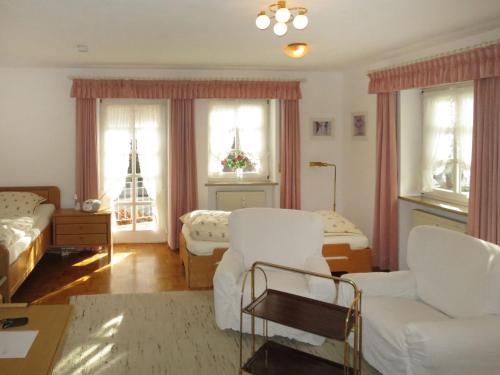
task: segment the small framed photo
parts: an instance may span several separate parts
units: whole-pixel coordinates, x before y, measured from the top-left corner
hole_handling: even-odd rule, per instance
[[[353,138],[357,139],[361,139],[366,138],[367,134],[366,113],[367,112],[355,112],[357,113],[352,113],[352,134]]]
[[[326,139],[334,137],[334,133],[333,118],[316,118],[311,120],[311,134],[313,138],[318,139]]]

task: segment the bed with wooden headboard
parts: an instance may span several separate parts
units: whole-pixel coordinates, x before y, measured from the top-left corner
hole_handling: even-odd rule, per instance
[[[6,281],[0,286],[0,292],[3,297],[4,302],[10,302],[12,296],[26,279],[52,243],[51,229],[51,225],[48,225],[31,243],[27,249],[19,255],[11,265],[9,261],[9,252],[4,246],[0,245],[0,278],[6,275]],[[31,186],[27,187],[0,187],[0,191],[13,191],[32,192],[45,198],[45,203],[50,203],[54,205],[56,209],[60,208],[60,193],[59,188],[52,186]]]

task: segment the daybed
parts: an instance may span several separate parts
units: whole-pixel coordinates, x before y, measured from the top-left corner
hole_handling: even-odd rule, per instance
[[[45,252],[50,245],[52,240],[51,233],[51,219],[53,211],[59,208],[60,204],[60,192],[58,188],[53,186],[43,186],[41,187],[0,187],[0,192],[5,191],[9,191],[32,192],[46,199],[39,207],[35,213],[33,226],[34,230],[30,235],[23,238],[16,245],[13,251],[0,244],[0,278],[6,275],[7,281],[0,286],[0,291],[4,302],[10,302],[12,296],[17,290],[34,268]]]
[[[204,210],[198,210],[184,215],[181,219],[184,224],[180,235],[179,244],[180,257],[184,267],[189,288],[210,288],[213,284],[213,277],[217,266],[229,245],[229,239],[227,233],[227,222],[228,212]],[[324,227],[339,225],[341,231],[335,233],[325,231],[323,239],[323,254],[332,272],[371,272],[371,250],[368,246],[368,239],[351,223],[339,214],[328,211],[317,211],[323,218]],[[192,233],[193,229],[192,222],[195,220],[205,223],[207,227],[217,229],[211,233],[201,233],[202,240]],[[348,233],[340,232],[345,229]]]

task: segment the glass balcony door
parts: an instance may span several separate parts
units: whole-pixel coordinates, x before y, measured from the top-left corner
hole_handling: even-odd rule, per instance
[[[161,242],[166,240],[166,217],[164,183],[164,172],[161,166],[166,164],[165,155],[164,117],[165,113],[164,104],[138,103],[130,104],[126,101],[110,101],[103,104],[101,119],[101,188],[109,199],[114,218],[113,229],[115,241],[120,242]]]

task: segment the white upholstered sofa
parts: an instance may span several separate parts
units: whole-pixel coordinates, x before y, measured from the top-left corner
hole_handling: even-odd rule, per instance
[[[216,323],[220,329],[231,329],[239,331],[240,325],[240,301],[242,285],[245,271],[249,270],[257,260],[329,275],[330,271],[327,262],[322,256],[323,226],[321,218],[318,214],[302,211],[265,208],[249,208],[235,211],[229,217],[230,248],[225,253],[214,275],[214,295]],[[332,303],[336,296],[335,284],[330,280],[313,277],[308,277],[295,273],[266,269],[269,288],[283,291]],[[325,338],[270,322],[268,328],[269,336],[278,335],[317,345],[322,344]],[[264,278],[260,272],[256,272],[256,296],[264,290]],[[247,305],[250,301],[250,277],[247,278],[244,300]],[[250,318],[244,314],[243,325],[243,332],[250,332]],[[257,333],[262,333],[260,320],[256,319]]]
[[[500,374],[500,247],[459,233],[436,227],[422,226],[413,229],[409,236],[407,261],[410,270],[387,273],[348,274],[343,276],[354,281],[363,292],[362,309],[363,324],[362,347],[364,358],[373,366],[385,375],[398,374],[414,375],[435,374]],[[340,287],[339,292],[339,303],[347,306],[352,299],[352,291]]]

